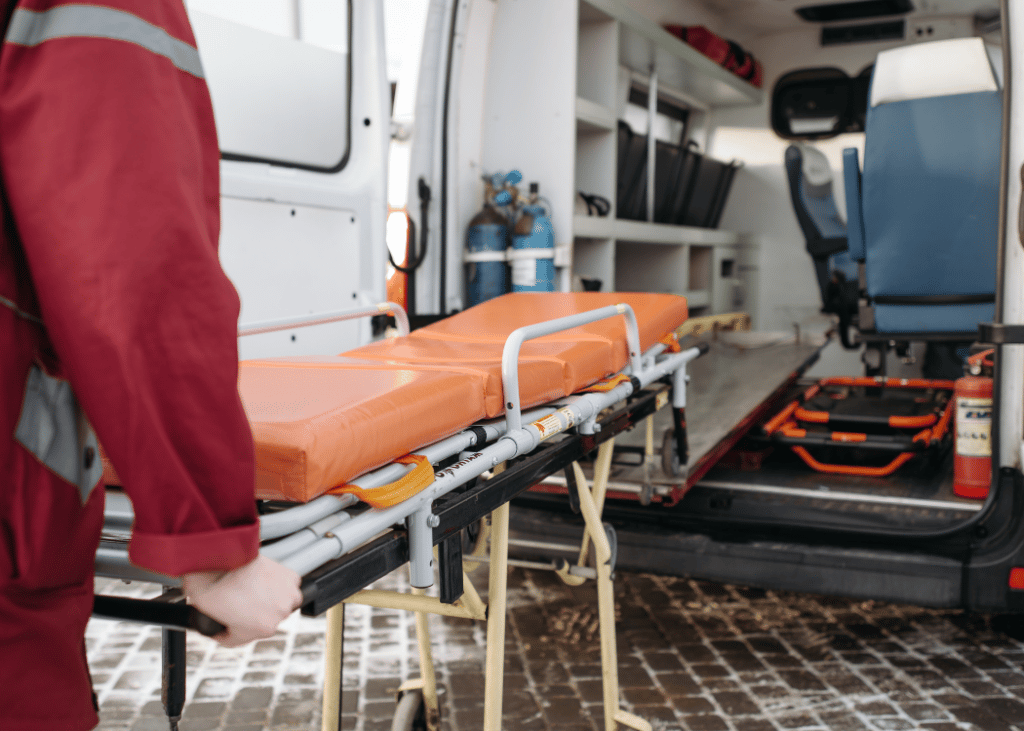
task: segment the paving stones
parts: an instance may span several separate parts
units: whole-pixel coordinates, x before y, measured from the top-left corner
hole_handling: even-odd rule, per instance
[[[656,730],[707,731],[1024,731],[1024,643],[999,630],[1020,624],[995,617],[771,591],[618,572],[615,592],[619,631],[619,674],[623,707],[650,721]],[[600,731],[604,728],[598,628],[594,586],[566,587],[551,573],[515,570],[510,575],[502,726],[510,731]],[[276,637],[230,651],[196,635],[188,638],[189,693],[181,731],[289,731],[320,728],[324,621],[293,615]],[[389,730],[398,686],[419,673],[412,615],[397,611],[351,606],[345,612],[343,731]],[[87,652],[101,706],[101,729],[143,731],[166,728],[160,698],[160,630],[93,619],[87,633]],[[483,717],[485,625],[467,620],[430,617],[444,731],[480,729]],[[102,582],[103,593],[153,597],[153,587]],[[405,580],[394,574],[379,587],[405,589]],[[473,579],[481,588],[487,572],[477,570]]]

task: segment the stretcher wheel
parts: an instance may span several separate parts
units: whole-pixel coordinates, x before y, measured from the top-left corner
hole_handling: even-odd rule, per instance
[[[676,444],[673,429],[669,428],[664,431],[661,454],[662,458],[662,470],[668,476],[677,477],[682,476],[683,471],[676,448]]]
[[[391,727],[392,731],[427,731],[425,704],[421,690],[411,690],[403,693],[399,699],[396,708]]]

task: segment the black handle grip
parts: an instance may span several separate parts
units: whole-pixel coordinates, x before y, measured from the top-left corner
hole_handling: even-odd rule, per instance
[[[696,346],[700,353],[700,355],[706,355],[710,350],[710,344],[705,341],[701,341]]]
[[[132,621],[174,629],[192,629],[206,636],[212,637],[226,631],[226,627],[192,606],[185,604],[99,595],[95,595],[94,600],[93,615],[109,619]]]

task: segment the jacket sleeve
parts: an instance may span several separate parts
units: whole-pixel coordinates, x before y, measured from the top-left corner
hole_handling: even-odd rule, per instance
[[[100,4],[82,5],[46,0],[19,0],[0,57],[0,171],[34,284],[45,328],[63,369],[132,500],[136,518],[129,554],[135,564],[174,576],[197,570],[228,570],[254,559],[259,548],[254,501],[254,447],[237,391],[237,294],[219,264],[219,156],[211,104],[182,0],[100,0]]]

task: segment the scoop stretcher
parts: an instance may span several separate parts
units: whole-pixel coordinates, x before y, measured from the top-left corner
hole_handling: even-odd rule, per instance
[[[309,324],[394,312],[400,335],[335,357],[318,356],[242,362],[239,388],[257,445],[257,498],[266,502],[260,520],[261,552],[301,574],[305,615],[328,613],[323,729],[339,727],[340,647],[344,601],[416,610],[422,677],[403,686],[400,692],[420,694],[430,728],[437,728],[438,706],[424,612],[488,620],[485,680],[485,730],[500,729],[509,500],[551,474],[565,469],[572,506],[584,515],[586,530],[575,566],[563,559],[550,564],[567,583],[597,580],[607,728],[649,729],[651,725],[619,708],[611,576],[614,562],[614,533],[600,522],[615,437],[671,403],[685,424],[686,365],[706,351],[707,345],[681,349],[674,332],[688,317],[685,298],[659,294],[533,293],[506,295],[410,334],[401,308],[388,303],[373,308],[319,317]],[[176,580],[131,566],[126,551],[132,516],[127,499],[110,492],[103,539],[97,558],[97,576],[154,581],[169,588],[160,602],[97,597],[97,614],[217,634],[217,624],[177,603]],[[366,586],[408,562],[411,595],[365,590]],[[489,562],[489,608],[485,607],[462,568]],[[246,328],[241,334],[291,329],[308,323],[292,319]],[[481,528],[473,554],[463,557],[462,530],[477,523]],[[598,449],[592,487],[576,461]],[[172,725],[183,704],[183,691],[178,700],[164,698]],[[435,568],[440,578],[437,598],[423,594],[435,581]]]

